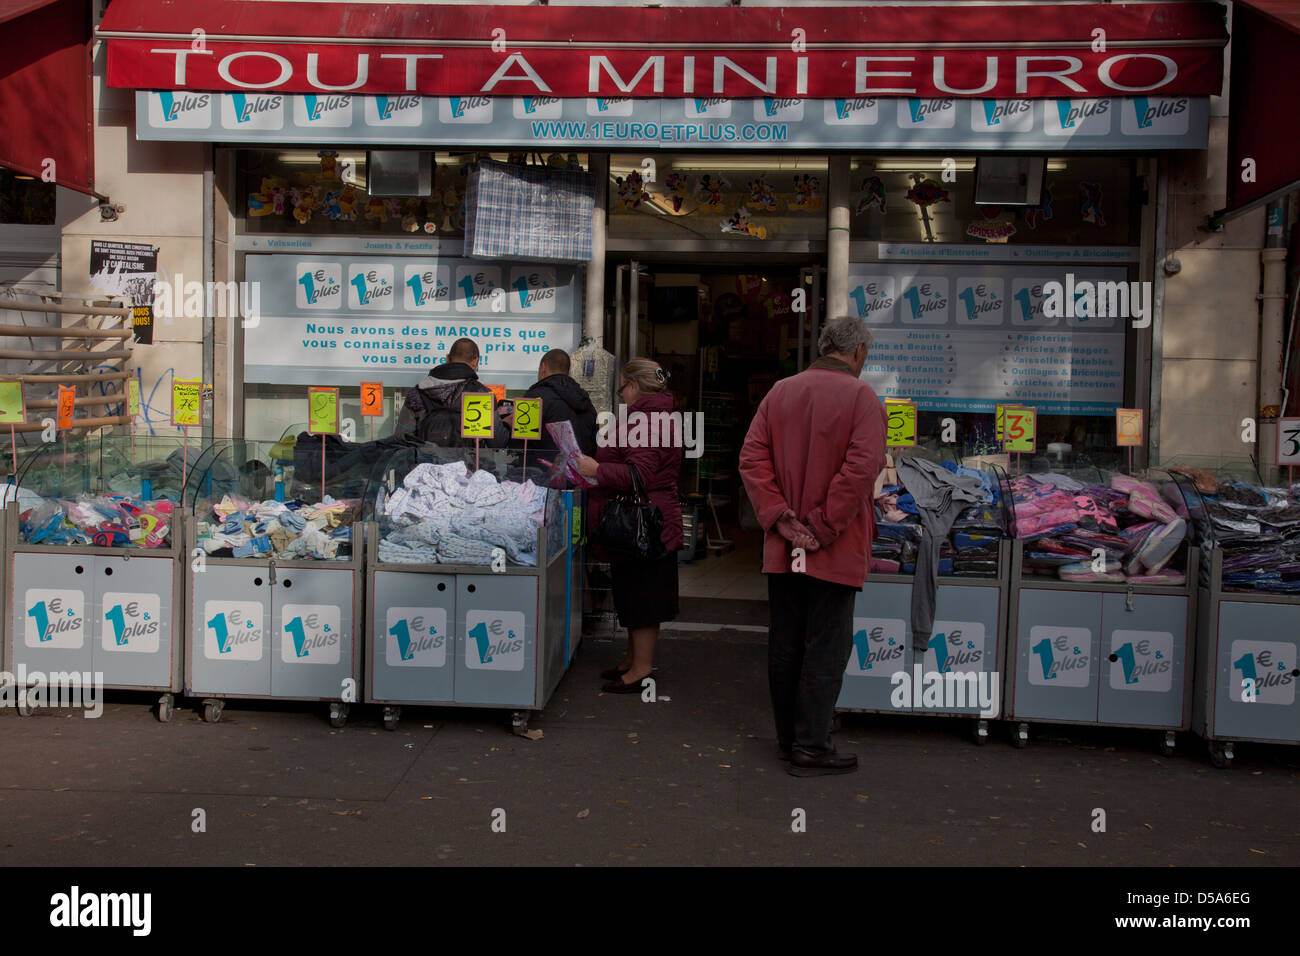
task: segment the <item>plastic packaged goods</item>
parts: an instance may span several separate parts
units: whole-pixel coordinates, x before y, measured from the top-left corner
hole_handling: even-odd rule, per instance
[[[1283,488],[1266,487],[1220,473],[1208,481],[1193,475],[1181,476],[1184,491],[1188,493],[1194,535],[1204,549],[1218,548],[1222,553],[1222,586],[1225,591],[1252,591],[1283,594],[1300,593],[1300,485]],[[1213,494],[1203,490],[1210,487],[1216,488]]]
[[[157,548],[170,546],[173,505],[171,501],[144,501],[122,495],[82,495],[72,499],[45,499],[20,513],[19,533],[24,543],[41,545]]]
[[[1188,536],[1187,522],[1178,515],[1174,502],[1181,501],[1181,494],[1171,482],[1155,482],[1117,473],[1103,481],[1081,482],[1077,476],[1046,473],[1019,477],[1011,483],[1015,536],[1025,542],[1023,562],[1026,573],[1050,575],[1072,582],[1175,584],[1183,573],[1175,569],[1165,572],[1172,561],[1181,564],[1180,548]]]

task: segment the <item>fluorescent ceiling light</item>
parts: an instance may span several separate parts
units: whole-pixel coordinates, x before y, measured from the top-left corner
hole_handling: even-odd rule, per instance
[[[928,157],[912,161],[901,159],[886,159],[876,162],[874,170],[884,172],[940,172],[944,170],[943,160]],[[1065,170],[1068,165],[1067,161],[1060,159],[1049,159],[1046,167],[1049,172],[1059,172]],[[956,171],[974,171],[976,164],[975,160],[954,160]],[[864,169],[870,167],[858,167]]]

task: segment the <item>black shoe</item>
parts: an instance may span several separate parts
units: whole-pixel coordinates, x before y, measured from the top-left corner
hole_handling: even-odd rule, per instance
[[[614,667],[605,670],[601,672],[600,677],[606,681],[610,681],[619,680],[623,675],[627,673],[630,668],[623,668]]]
[[[848,773],[856,771],[858,767],[858,757],[852,754],[839,754],[833,751],[819,754],[814,754],[796,749],[792,751],[790,765],[787,769],[788,773],[795,776],[807,776]]]
[[[631,683],[624,682],[621,678],[616,678],[602,686],[603,693],[620,694],[640,694],[642,691],[642,682],[646,677]]]

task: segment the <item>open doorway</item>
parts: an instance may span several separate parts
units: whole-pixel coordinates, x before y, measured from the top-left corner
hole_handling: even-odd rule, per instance
[[[702,440],[686,454],[680,481],[687,545],[680,557],[681,622],[702,624],[766,625],[766,583],[761,574],[762,533],[738,472],[738,455],[757,407],[776,381],[800,371],[810,360],[820,314],[821,274],[815,267],[764,264],[749,266],[633,262],[618,271],[618,300],[614,316],[621,358],[637,355],[654,358],[670,375],[669,385],[680,411],[703,414]]]

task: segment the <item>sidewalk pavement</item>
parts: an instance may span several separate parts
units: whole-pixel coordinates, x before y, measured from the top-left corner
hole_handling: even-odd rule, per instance
[[[793,778],[777,759],[766,690],[765,645],[761,633],[725,631],[668,635],[660,645],[657,702],[600,693],[599,670],[614,663],[617,645],[586,642],[547,710],[529,725],[544,732],[538,741],[511,736],[505,711],[405,708],[395,733],[382,730],[379,707],[356,705],[345,729],[330,729],[323,704],[230,702],[219,724],[204,724],[196,715],[197,701],[182,699],[172,723],[160,725],[148,712],[155,695],[111,694],[101,719],[87,720],[78,710],[0,714],[0,845],[8,864],[67,865],[651,864],[1052,865],[1294,865],[1300,861],[1300,749],[1241,745],[1232,770],[1212,769],[1199,740],[1182,734],[1176,756],[1160,757],[1151,732],[1037,726],[1025,751],[1009,746],[1007,725],[995,725],[989,744],[972,744],[969,720],[846,714],[836,746],[860,754],[860,772],[839,777]],[[1106,813],[1106,833],[1092,831],[1096,807]],[[806,832],[791,832],[799,809],[806,819]],[[192,829],[201,809],[207,832]]]

